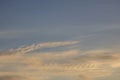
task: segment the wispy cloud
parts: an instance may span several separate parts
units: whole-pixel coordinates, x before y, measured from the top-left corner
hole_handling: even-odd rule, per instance
[[[0,75],[4,77],[0,77],[0,79],[5,78],[5,75],[16,75],[21,76],[26,78],[25,80],[51,80],[51,77],[53,77],[52,79],[56,76],[61,76],[74,77],[74,79],[90,80],[94,80],[94,78],[111,76],[112,75],[114,74],[116,69],[119,68],[120,68],[120,56],[119,52],[117,52],[110,50],[96,50],[84,51],[77,49],[73,49],[61,51],[47,52],[33,52],[33,54],[26,55],[24,54],[40,48],[44,48],[62,46],[69,45],[69,46],[77,43],[79,42],[73,41],[66,41],[64,42],[52,42],[36,44],[30,45],[31,46],[22,47],[15,49],[11,50],[13,53],[18,52],[16,53],[20,55],[8,55],[0,56]],[[7,78],[10,80],[11,77],[7,77],[5,80],[9,80]],[[21,78],[21,80],[24,80],[24,79]],[[17,79],[12,79],[15,80]],[[8,52],[10,52],[9,50]]]
[[[54,42],[40,43],[34,44],[27,46],[20,47],[16,49],[11,49],[6,52],[1,52],[1,55],[8,54],[24,54],[38,49],[45,48],[57,47],[60,46],[71,45],[79,43],[79,41],[65,41],[61,42]]]
[[[13,38],[15,38],[26,34],[37,33],[40,31],[36,30],[31,29],[33,30],[29,30],[23,29],[25,30],[18,30],[14,29],[16,30],[4,30],[0,31],[0,39]]]

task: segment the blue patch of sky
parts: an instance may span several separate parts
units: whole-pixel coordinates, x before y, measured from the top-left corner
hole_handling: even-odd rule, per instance
[[[5,37],[0,37],[0,45],[1,43],[0,49],[5,48],[14,47],[26,44],[30,44],[36,42],[58,41],[67,40],[80,37],[80,41],[82,37],[92,35],[96,35],[86,38],[84,39],[86,40],[81,41],[81,45],[89,48],[93,46],[93,48],[99,46],[111,45],[115,45],[118,44],[120,39],[118,38],[120,33],[119,31],[120,29],[120,4],[119,6],[120,2],[119,0],[102,0],[98,1],[94,0],[87,1],[83,0],[1,0],[0,3],[0,32],[8,32],[8,33],[1,36],[7,36]],[[17,31],[23,31],[23,33],[17,33]],[[12,31],[14,34],[7,34]],[[110,43],[113,42],[113,44]],[[16,32],[15,34],[14,31]]]

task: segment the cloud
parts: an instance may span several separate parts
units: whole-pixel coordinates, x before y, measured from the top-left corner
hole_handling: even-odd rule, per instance
[[[3,75],[5,76],[0,76],[0,80],[29,80],[27,78],[15,75]]]
[[[29,46],[26,46],[20,47],[16,49],[11,49],[5,52],[0,52],[1,55],[8,54],[23,54],[34,51],[35,50],[43,48],[49,48],[56,47],[60,46],[71,45],[79,43],[79,41],[64,41],[62,42],[51,42],[43,43],[33,44]]]
[[[14,38],[19,38],[21,34],[22,35],[34,33],[38,32],[37,33],[40,31],[36,30],[31,29],[33,30],[19,30],[13,29],[15,30],[4,30],[0,31],[0,39]]]
[[[29,45],[31,46],[21,47],[7,52],[19,52],[12,55],[8,55],[0,56],[0,74],[1,76],[8,75],[13,74],[11,75],[16,75],[28,77],[32,80],[50,80],[52,76],[53,77],[60,76],[65,76],[69,77],[71,76],[75,78],[73,79],[76,79],[81,80],[79,79],[86,80],[94,80],[94,78],[104,77],[108,77],[112,75],[114,75],[116,69],[120,68],[120,56],[119,52],[117,52],[110,50],[102,50],[104,49],[98,50],[94,49],[96,50],[83,51],[78,49],[72,49],[60,51],[48,52],[33,52],[31,51],[33,51],[40,48],[44,48],[62,46],[68,45],[70,46],[71,44],[75,44],[78,42],[73,42],[69,41],[65,42],[57,42],[37,44]],[[29,52],[33,53],[31,54],[26,54],[28,55],[24,54]],[[15,55],[18,54],[20,55]],[[23,80],[25,79],[20,79]],[[27,47],[27,51],[26,49]]]
[[[51,52],[39,54],[34,55],[34,54],[27,56],[25,62],[29,67],[27,67],[28,71],[30,69],[36,70],[40,71],[40,73],[45,75],[46,74],[50,75],[52,71],[53,76],[54,75],[78,75],[85,76],[83,77],[87,80],[89,80],[95,77],[104,77],[109,76],[113,74],[114,74],[114,69],[118,68],[119,67],[120,57],[119,52],[118,54],[116,53],[111,52],[109,53],[104,53],[103,51],[99,50],[95,50],[96,54],[96,56],[94,52],[92,55],[91,51],[81,52],[83,51],[77,50],[66,50],[68,51],[57,52],[49,53]],[[106,50],[105,52],[107,52]]]

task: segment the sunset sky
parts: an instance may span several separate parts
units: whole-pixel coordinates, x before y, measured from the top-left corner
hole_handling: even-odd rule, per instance
[[[120,0],[0,0],[0,80],[120,80],[120,40]]]

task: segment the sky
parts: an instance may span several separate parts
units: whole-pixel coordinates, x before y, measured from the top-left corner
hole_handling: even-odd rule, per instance
[[[18,80],[18,78],[21,80],[115,80],[119,80],[120,72],[120,34],[120,1],[118,0],[0,0],[0,80]]]

